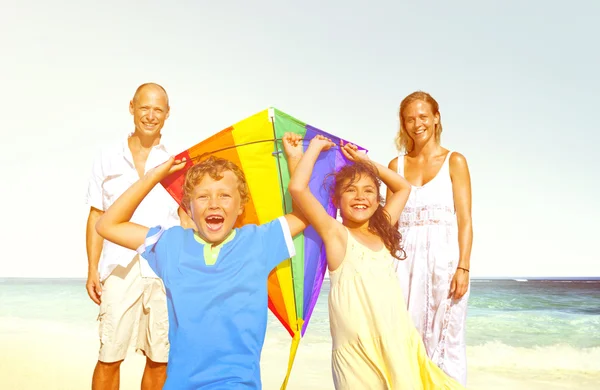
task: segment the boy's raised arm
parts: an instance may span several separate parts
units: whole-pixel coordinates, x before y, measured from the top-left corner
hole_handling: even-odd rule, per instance
[[[172,157],[166,162],[151,170],[122,194],[104,213],[100,218],[96,224],[96,231],[104,238],[116,244],[136,251],[144,242],[149,228],[129,221],[138,206],[151,190],[157,184],[164,178],[175,171],[182,169],[185,165],[184,161],[175,161]]]
[[[292,177],[303,154],[303,149],[302,138],[300,135],[293,133],[286,133],[283,138],[283,144],[288,163],[288,169],[290,177]],[[289,227],[291,236],[293,237],[302,232],[309,225],[308,221],[300,209],[293,203],[295,203],[292,199],[292,212],[285,215],[285,217]]]

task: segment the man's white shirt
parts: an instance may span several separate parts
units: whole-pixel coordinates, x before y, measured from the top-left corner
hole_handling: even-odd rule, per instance
[[[86,205],[105,212],[115,200],[140,178],[134,165],[133,158],[126,138],[123,142],[103,149],[98,158],[94,161],[86,198]],[[147,227],[152,227],[160,225],[166,228],[180,224],[178,213],[178,204],[165,189],[158,183],[143,200],[133,215],[131,221]],[[105,239],[98,269],[101,282],[105,280],[117,266],[127,267],[136,256],[136,251],[115,244]],[[163,163],[171,156],[162,142],[151,149],[146,163],[145,172]],[[141,276],[146,277],[158,277],[148,265],[147,261],[139,256]]]

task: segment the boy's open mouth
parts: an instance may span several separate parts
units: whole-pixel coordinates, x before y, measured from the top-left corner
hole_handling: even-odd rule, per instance
[[[207,226],[210,231],[217,231],[222,227],[224,222],[224,218],[222,216],[218,215],[210,215],[205,218],[205,219]]]

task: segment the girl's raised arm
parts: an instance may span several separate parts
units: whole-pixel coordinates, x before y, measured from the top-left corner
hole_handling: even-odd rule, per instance
[[[300,208],[305,217],[326,244],[333,237],[339,237],[342,230],[341,224],[329,215],[324,208],[311,192],[309,187],[309,183],[312,172],[317,159],[321,152],[329,149],[334,145],[332,141],[322,136],[315,136],[311,141],[306,151],[300,160],[290,181],[288,188],[296,206]]]

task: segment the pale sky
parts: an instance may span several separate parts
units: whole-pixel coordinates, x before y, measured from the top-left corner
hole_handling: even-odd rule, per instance
[[[121,141],[134,127],[127,106],[138,84],[151,81],[164,85],[171,99],[171,115],[163,131],[176,153],[271,105],[316,127],[351,140],[369,149],[372,158],[385,164],[396,155],[393,139],[398,128],[397,109],[403,97],[416,90],[428,91],[439,101],[443,124],[442,145],[465,155],[472,173],[474,241],[471,276],[600,276],[600,256],[597,244],[600,190],[600,137],[597,123],[600,58],[598,47],[600,3],[596,1],[458,1],[421,4],[398,1],[154,1],[144,2],[28,1],[16,2],[0,0],[0,63],[2,131],[0,176],[2,180],[0,277],[86,277],[85,226],[88,210],[83,202],[92,163],[101,146]]]

